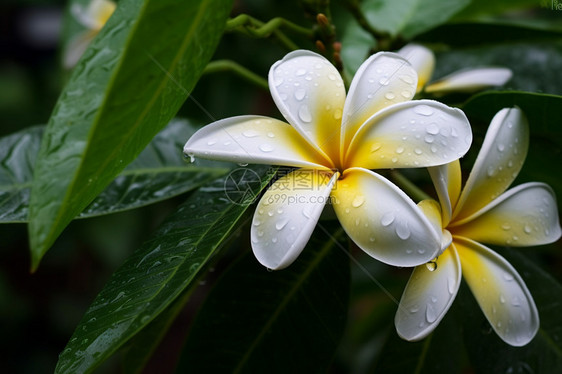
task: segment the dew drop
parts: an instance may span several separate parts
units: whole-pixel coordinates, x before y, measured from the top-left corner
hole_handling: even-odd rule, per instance
[[[500,294],[500,295],[499,299],[501,304],[504,304],[505,302],[506,301],[504,296],[502,295],[504,294]]]
[[[369,238],[370,243],[371,242],[375,242],[376,240],[376,238],[372,236]]]
[[[193,153],[189,153],[185,156],[189,157],[189,162],[192,163],[195,161],[195,158]]]
[[[248,163],[239,163],[237,164],[241,167],[245,167],[248,166]]]
[[[352,202],[352,206],[355,208],[357,208],[361,206],[365,203],[365,197],[362,195],[356,195]]]
[[[336,78],[337,77],[333,74],[329,74],[328,77],[330,80],[334,81]]]
[[[492,177],[496,175],[496,170],[493,166],[489,166],[487,169],[487,175],[488,177]]]
[[[379,80],[379,84],[383,86],[388,86],[390,82],[389,79],[383,77]]]
[[[263,144],[259,146],[259,149],[263,152],[270,152],[274,150],[274,147],[272,145],[268,144]]]
[[[308,123],[312,121],[312,117],[308,107],[306,104],[302,104],[304,105],[301,105],[298,111],[298,115],[301,120]]]
[[[394,163],[396,163],[398,160],[398,158],[394,157],[390,160]]]
[[[520,299],[516,296],[512,298],[512,302],[511,302],[513,306],[519,307],[521,304]]]
[[[396,227],[395,231],[398,237],[403,240],[407,240],[410,236],[411,232],[406,221],[403,222],[398,222],[400,223],[396,225]]]
[[[423,105],[418,105],[414,108],[414,112],[421,115],[426,116],[430,116],[433,114],[433,110],[429,106],[422,104]]]
[[[268,132],[267,135],[267,137],[271,138],[275,138],[275,134],[272,132]]]
[[[333,115],[334,119],[338,120],[342,118],[342,110],[340,109],[335,109]]]
[[[419,310],[419,306],[415,305],[413,306],[409,309],[410,313],[417,313]]]
[[[276,243],[278,240],[278,238],[276,237],[274,237],[271,239],[272,243]]]
[[[386,227],[393,223],[395,219],[394,213],[392,212],[386,212],[381,218],[381,225],[385,227]]]
[[[436,123],[430,123],[426,128],[426,132],[429,134],[433,135],[437,135],[439,132],[439,128]]]
[[[456,289],[456,281],[453,277],[449,277],[448,280],[447,284],[448,286],[448,290],[451,295],[454,294],[454,293]]]
[[[298,89],[297,89],[294,94],[296,100],[300,101],[303,100],[306,95],[306,90],[302,88]]]
[[[505,278],[503,279],[507,281],[511,281],[515,278],[509,273],[504,273],[503,278]]]
[[[209,140],[207,143],[208,146],[212,146],[212,145],[216,144],[216,140]]]
[[[404,147],[400,146],[396,148],[395,152],[398,154],[402,154],[404,151]]]
[[[401,92],[402,97],[406,98],[410,98],[412,93],[413,92],[405,90]]]
[[[396,97],[394,93],[390,92],[388,92],[385,94],[385,98],[388,100],[392,100]]]
[[[381,143],[374,143],[374,145],[373,143],[370,150],[372,154],[373,153],[377,151],[382,147]]]
[[[416,155],[421,155],[423,152],[421,149],[417,148],[416,149],[415,147],[414,152]]]
[[[275,226],[278,231],[282,230],[288,223],[290,221],[287,219],[285,219],[278,222],[277,222]]]
[[[432,323],[436,321],[437,317],[437,314],[434,308],[431,304],[427,304],[426,307],[426,319],[428,323]]]
[[[500,143],[498,143],[497,146],[497,148],[499,152],[503,152],[505,149],[505,148],[504,144]]]
[[[242,133],[245,137],[250,138],[251,138],[255,137],[259,135],[258,132],[257,132],[253,130],[247,130]]]
[[[532,230],[532,229],[529,225],[525,225],[524,228],[524,232],[527,234],[531,234]]]
[[[273,211],[270,211],[266,214],[269,214],[267,215],[271,217],[275,214],[274,213]]]
[[[419,249],[416,251],[420,254],[424,254],[425,253],[425,249]]]
[[[433,143],[434,139],[435,138],[431,135],[426,135],[424,138],[425,142],[429,144]]]
[[[505,223],[501,225],[501,228],[505,231],[507,231],[511,229],[511,225],[509,223]]]
[[[407,75],[401,75],[399,78],[403,81],[408,84],[413,84],[414,82],[413,78],[411,76]]]
[[[306,70],[304,69],[298,69],[296,73],[296,76],[302,76],[306,74]]]
[[[435,271],[437,268],[437,263],[435,261],[431,261],[427,263],[426,264],[427,269],[431,272]]]
[[[278,76],[276,76],[274,82],[275,86],[277,86],[277,87],[281,85],[284,81],[282,77]]]
[[[437,148],[435,145],[432,145],[430,148],[430,149],[432,153],[436,153],[438,149]]]

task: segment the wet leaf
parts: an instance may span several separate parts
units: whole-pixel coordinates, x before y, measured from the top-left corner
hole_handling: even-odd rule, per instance
[[[68,223],[88,205],[145,147],[156,134],[170,121],[193,88],[217,45],[230,9],[231,0],[196,0],[188,1],[160,0],[125,0],[119,2],[117,9],[86,51],[75,68],[53,111],[44,136],[35,169],[29,216],[29,231],[33,270],[37,267],[41,258]]]
[[[261,166],[244,169],[247,173],[237,175],[236,180],[232,183],[232,176],[219,178],[209,185],[198,190],[165,221],[150,240],[146,242],[117,270],[89,308],[60,357],[55,372],[60,373],[90,372],[167,309],[190,285],[200,271],[234,229],[246,223],[240,221],[249,205],[272,178],[274,169]],[[242,188],[247,194],[239,193]]]
[[[346,321],[350,279],[349,259],[346,251],[340,242],[344,236],[341,229],[332,236],[319,227],[297,260],[288,268],[280,271],[269,272],[255,260],[250,252],[224,273],[211,292],[198,314],[186,343],[178,372],[209,372],[250,373],[261,372],[267,367],[267,372],[276,373],[300,372],[307,373],[326,372],[340,339]]]
[[[202,184],[227,172],[227,168],[211,167],[211,163],[200,165],[192,165],[185,162],[182,155],[183,142],[197,129],[186,120],[174,119],[164,130],[160,132],[142,152],[77,218],[84,218],[114,213],[139,207],[169,198],[196,188]],[[26,222],[27,218],[33,170],[44,128],[39,126],[27,129],[0,139],[0,223]]]

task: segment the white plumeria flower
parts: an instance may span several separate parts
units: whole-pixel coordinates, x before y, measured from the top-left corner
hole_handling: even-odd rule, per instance
[[[463,275],[486,317],[497,334],[507,343],[514,346],[526,345],[538,331],[539,317],[535,304],[525,284],[514,268],[503,258],[479,242],[504,246],[529,246],[551,243],[559,239],[561,234],[555,197],[551,187],[541,183],[526,183],[504,192],[517,176],[525,159],[529,142],[528,124],[522,112],[518,108],[500,110],[493,118],[480,151],[464,188],[461,193],[461,172],[458,160],[447,165],[430,168],[430,174],[437,190],[440,204],[432,200],[423,200],[419,205],[438,231],[442,233],[443,251],[435,261],[416,267],[404,291],[395,320],[397,332],[403,339],[418,340],[428,335],[439,323],[451,305],[457,293],[461,279],[461,266]]]
[[[352,82],[347,99],[343,81],[336,68],[323,57],[310,51],[301,50],[290,53],[271,67],[269,74],[269,85],[273,99],[289,124],[272,118],[257,116],[240,116],[217,121],[197,131],[185,145],[184,153],[191,156],[245,163],[285,165],[300,168],[280,178],[271,186],[258,203],[251,229],[251,243],[255,256],[265,266],[271,269],[281,269],[292,263],[308,242],[326,201],[330,200],[345,231],[357,245],[374,258],[389,264],[400,266],[414,266],[428,261],[438,253],[440,240],[439,235],[431,230],[431,224],[407,195],[386,179],[367,169],[417,167],[442,164],[463,156],[472,141],[470,126],[463,112],[432,100],[410,101],[415,93],[417,81],[416,72],[405,59],[394,53],[377,53],[363,63]]]
[[[512,70],[502,67],[483,67],[470,69],[460,70],[428,84],[434,71],[435,63],[435,58],[433,52],[427,48],[417,44],[408,44],[397,52],[407,59],[417,71],[419,79],[418,83],[417,92],[424,90],[426,93],[439,94],[443,94],[453,92],[460,92],[471,93],[489,87],[504,85],[512,76]]]
[[[71,13],[80,24],[87,29],[73,38],[66,49],[63,59],[63,64],[65,68],[69,69],[75,66],[78,61],[90,43],[99,32],[113,13],[116,7],[115,2],[108,0],[92,0],[86,8],[78,4],[74,4],[71,8]]]

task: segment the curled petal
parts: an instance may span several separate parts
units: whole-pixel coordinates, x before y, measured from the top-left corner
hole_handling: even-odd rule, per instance
[[[556,198],[553,191],[548,185],[540,183],[527,183],[510,189],[481,210],[463,220],[453,224],[452,229],[456,235],[467,237],[477,241],[492,244],[514,246],[528,246],[552,243],[560,238],[561,234]]]
[[[98,32],[95,30],[87,30],[73,37],[67,46],[64,52],[63,59],[63,65],[66,69],[70,69],[75,66],[87,48]]]
[[[266,164],[272,164],[301,167],[321,167],[329,163],[316,152],[300,135],[296,130],[286,123],[268,117],[252,116],[240,116],[217,121],[202,128],[193,135],[184,146],[184,153],[192,157],[196,156],[208,159],[243,163]]]
[[[532,340],[538,330],[539,324],[539,315],[532,297],[524,282],[514,268],[503,258],[486,247],[465,238],[455,237],[454,242],[459,254],[464,277],[482,310],[495,332],[507,343],[513,346],[523,346]]]
[[[74,4],[71,8],[71,12],[77,21],[89,29],[99,31],[105,24],[116,8],[116,4],[112,1],[106,0],[92,0],[86,8],[85,8],[78,4]]]
[[[443,227],[447,227],[451,219],[453,207],[455,206],[461,191],[461,187],[462,175],[459,160],[452,161],[454,162],[443,165],[428,168],[428,170],[438,195],[439,200],[442,208],[442,223]]]
[[[302,136],[321,152],[325,153],[334,159],[339,159],[339,145],[341,121],[345,99],[345,89],[342,78],[336,68],[323,57],[310,51],[299,50],[290,53],[271,67],[269,74],[269,85],[272,96],[277,106],[287,121],[297,129]]]
[[[425,91],[430,93],[464,92],[469,93],[483,89],[488,87],[504,85],[512,76],[512,72],[509,68],[493,67],[485,67],[455,72],[449,75],[427,85]]]
[[[251,230],[251,243],[254,254],[260,263],[268,268],[276,270],[285,268],[291,264],[301,252],[307,243],[318,221],[320,215],[339,174],[325,171],[299,169],[280,178],[268,189],[259,202],[254,215]]]
[[[399,50],[398,53],[399,54],[407,59],[416,71],[418,76],[417,92],[421,91],[430,79],[433,73],[435,65],[435,56],[431,50],[418,44],[410,43]]]
[[[414,266],[427,262],[436,256],[440,249],[440,236],[434,229],[428,220],[407,195],[383,177],[371,171],[359,167],[346,170],[332,191],[335,212],[345,231],[358,246],[371,256],[390,265],[401,266]]]
[[[481,148],[468,179],[453,213],[453,219],[460,220],[469,216],[485,206],[506,190],[518,174],[524,162],[527,153],[529,142],[529,131],[527,119],[519,108],[506,108],[499,111],[492,120]]]
[[[422,167],[441,165],[457,159],[464,155],[468,150],[472,141],[472,133],[468,120],[462,111],[432,100],[416,100],[390,106],[374,115],[361,127],[352,141],[345,162],[349,167],[356,166],[370,169],[387,168]]]
[[[453,246],[446,250],[435,260],[415,268],[404,290],[395,319],[395,324],[398,335],[407,340],[414,341],[424,338],[436,328],[452,304],[458,291],[461,280],[461,265],[456,251]]]
[[[361,125],[371,116],[381,110],[393,104],[411,100],[416,91],[417,83],[417,75],[415,71],[405,59],[397,54],[386,52],[379,52],[368,59],[360,66],[351,84],[343,113],[342,135],[341,144],[342,156],[344,155],[345,149]]]

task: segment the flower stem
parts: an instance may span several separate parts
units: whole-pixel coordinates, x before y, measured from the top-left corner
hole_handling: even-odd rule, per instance
[[[424,200],[432,198],[417,186],[403,175],[399,172],[395,170],[390,171],[390,175],[393,181],[416,202]]]
[[[279,29],[283,28],[296,34],[301,35],[309,39],[313,39],[314,33],[312,29],[303,27],[293,23],[281,17],[276,17],[265,23],[250,16],[245,14],[241,14],[227,21],[225,32],[231,32],[238,31],[254,37],[262,38],[266,38],[274,34],[284,46],[291,50],[299,49],[300,48]]]
[[[221,72],[231,72],[265,90],[269,90],[268,81],[265,79],[241,65],[231,60],[216,60],[207,64],[204,70],[203,74],[209,74]]]

